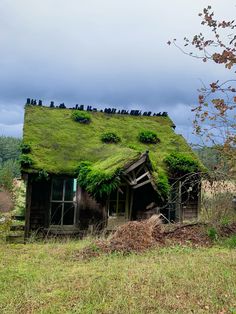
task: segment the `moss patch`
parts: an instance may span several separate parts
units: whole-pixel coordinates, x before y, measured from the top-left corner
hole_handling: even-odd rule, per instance
[[[173,123],[169,117],[156,117],[136,116],[113,114],[107,114],[99,112],[90,112],[92,123],[88,124],[75,123],[71,118],[72,111],[68,109],[59,109],[30,105],[25,107],[24,144],[30,144],[31,150],[27,155],[30,157],[33,163],[31,169],[22,169],[28,172],[33,171],[38,171],[43,169],[49,173],[75,175],[80,161],[89,161],[96,167],[111,169],[117,169],[118,165],[127,163],[139,154],[149,150],[149,155],[154,169],[161,169],[165,170],[164,158],[171,153],[176,151],[186,153],[197,159],[189,146],[181,135],[176,134],[172,128]],[[143,130],[147,129],[151,131],[157,133],[161,142],[157,145],[150,145],[139,142],[137,135]],[[112,132],[121,138],[121,141],[115,145],[109,145],[105,144],[100,140],[103,133]]]

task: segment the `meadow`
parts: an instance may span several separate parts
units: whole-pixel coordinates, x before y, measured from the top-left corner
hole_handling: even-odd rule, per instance
[[[133,253],[125,255],[118,253],[106,254],[90,259],[81,259],[80,250],[92,241],[88,240],[50,241],[46,243],[38,242],[26,244],[0,244],[0,313],[87,313],[227,313],[236,313],[236,250],[230,247],[230,242],[208,248],[195,248],[178,246],[157,248],[138,254]]]

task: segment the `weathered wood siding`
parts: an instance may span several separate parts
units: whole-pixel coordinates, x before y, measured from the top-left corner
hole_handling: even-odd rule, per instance
[[[94,225],[96,229],[97,228],[99,229],[103,228],[106,224],[107,220],[107,214],[106,210],[105,205],[99,203],[94,199],[83,189],[79,186],[78,185],[77,193],[77,197],[79,212],[79,225],[81,229],[87,229],[89,225]]]
[[[31,184],[32,192],[31,197],[30,218],[30,229],[33,230],[39,230],[37,229],[48,227],[49,223],[50,202],[51,184],[51,180],[36,181],[31,178]]]

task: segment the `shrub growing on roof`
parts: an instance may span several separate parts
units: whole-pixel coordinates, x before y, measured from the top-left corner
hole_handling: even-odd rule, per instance
[[[102,134],[101,138],[102,142],[107,143],[117,143],[121,140],[120,137],[115,134],[116,133],[111,132],[107,132],[107,133]]]
[[[168,171],[172,177],[178,177],[186,175],[186,174],[199,172],[200,168],[198,161],[196,160],[192,157],[183,153],[171,153],[171,154],[167,156],[164,160],[167,166],[168,170]]]
[[[86,124],[90,122],[91,121],[91,117],[90,117],[89,113],[83,111],[75,110],[77,111],[73,111],[71,116],[73,120],[80,123],[84,123]]]
[[[160,142],[160,140],[155,132],[148,130],[144,130],[146,131],[141,131],[139,134],[139,141],[146,144],[155,144]]]
[[[30,145],[25,143],[23,143],[20,145],[21,151],[24,155],[25,154],[30,153],[31,149]]]
[[[28,155],[22,154],[19,159],[21,167],[25,168],[29,168],[32,164],[33,163],[32,160]]]

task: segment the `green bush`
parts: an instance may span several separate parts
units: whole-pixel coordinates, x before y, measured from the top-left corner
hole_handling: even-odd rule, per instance
[[[49,180],[49,174],[43,169],[39,171],[38,174],[38,176],[34,179],[37,181]]]
[[[74,110],[71,116],[73,120],[77,122],[86,124],[90,123],[91,119],[91,118],[88,112],[87,112],[76,110],[75,112]]]
[[[22,143],[20,146],[21,150],[22,153],[25,154],[30,153],[31,152],[31,148],[29,144]]]
[[[77,169],[78,177],[78,182],[81,187],[85,189],[92,195],[97,198],[101,198],[104,196],[108,195],[119,186],[120,182],[120,176],[121,170],[118,169],[112,173],[108,173],[104,171],[92,168],[92,163],[87,161],[85,161],[80,163]]]
[[[120,141],[120,137],[116,135],[116,134],[112,132],[110,132],[102,134],[101,138],[102,142],[107,143],[118,143]]]
[[[158,138],[156,133],[152,131],[146,130],[145,131],[141,131],[139,134],[139,141],[146,144],[155,144],[160,142],[160,139]]]
[[[207,230],[207,234],[210,239],[214,241],[218,239],[218,233],[215,227],[211,227]]]
[[[24,168],[29,168],[32,164],[32,160],[28,155],[22,154],[19,159],[21,167]]]
[[[172,153],[164,159],[164,161],[167,166],[169,172],[173,177],[186,175],[186,174],[199,172],[199,163],[193,157],[186,155],[182,153]]]

